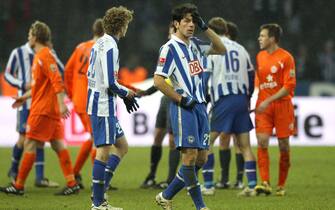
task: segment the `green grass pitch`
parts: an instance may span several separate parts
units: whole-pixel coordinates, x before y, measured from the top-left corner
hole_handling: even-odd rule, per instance
[[[235,195],[239,192],[235,190],[217,190],[215,196],[204,198],[205,202],[211,210],[240,209],[265,209],[263,210],[309,209],[313,210],[320,209],[335,209],[335,147],[292,147],[291,152],[292,163],[287,183],[287,196],[283,197],[277,197],[273,195],[267,197],[263,196],[252,198],[239,198]],[[154,197],[160,191],[152,189],[147,190],[139,189],[139,186],[147,174],[149,166],[149,147],[137,148],[131,147],[128,154],[121,163],[112,181],[113,185],[119,187],[118,191],[109,192],[109,200],[112,205],[123,207],[126,210],[153,210],[160,209],[154,202]],[[59,189],[45,189],[35,188],[33,184],[35,172],[33,168],[26,184],[25,193],[24,197],[2,194],[0,194],[0,210],[15,210],[79,210],[90,209],[91,202],[90,197],[91,164],[88,160],[82,172],[86,188],[77,195],[66,197],[61,197],[52,195]],[[58,182],[64,185],[64,180],[55,153],[48,147],[45,153],[46,164],[45,173],[48,178]],[[6,175],[9,167],[11,150],[10,148],[0,148],[0,185],[2,186],[7,184],[9,180]],[[186,191],[181,191],[174,199],[174,206],[176,210],[193,210],[194,208],[190,197],[186,195]],[[277,182],[278,170],[278,151],[277,147],[270,148],[271,164],[271,180],[274,185]],[[162,160],[158,169],[157,181],[161,181],[166,178],[167,170],[167,160],[168,150],[164,149]],[[235,175],[235,160],[233,155],[231,162],[231,174],[230,179],[233,183]],[[74,163],[77,148],[71,148],[72,160]],[[216,164],[215,177],[219,177],[219,172],[218,164]]]

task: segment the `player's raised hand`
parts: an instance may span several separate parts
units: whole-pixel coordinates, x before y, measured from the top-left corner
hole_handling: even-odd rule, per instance
[[[196,12],[195,12],[192,14],[193,22],[197,24],[199,28],[203,31],[206,31],[208,28],[208,26],[202,18],[198,12],[197,10]]]
[[[14,96],[16,97],[11,97],[15,100],[13,104],[12,103],[12,108],[19,108],[20,107],[25,103],[26,99],[24,97],[20,97]]]

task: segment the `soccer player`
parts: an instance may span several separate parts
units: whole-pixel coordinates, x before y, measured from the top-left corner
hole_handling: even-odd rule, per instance
[[[177,149],[181,150],[182,156],[182,165],[175,178],[163,192],[159,193],[156,197],[156,203],[164,209],[172,209],[172,198],[182,189],[186,187],[192,199],[196,209],[206,210],[207,208],[203,201],[196,173],[202,166],[206,162],[209,136],[209,131],[208,118],[206,110],[203,77],[203,71],[206,66],[206,58],[205,54],[223,54],[225,51],[225,47],[216,33],[211,29],[206,24],[199,15],[197,7],[193,4],[187,3],[175,7],[172,11],[172,20],[176,30],[169,41],[161,47],[157,67],[155,72],[154,81],[155,86],[164,94],[171,98],[172,102],[170,109],[171,124]],[[212,43],[209,48],[204,42],[194,37],[193,37],[196,23]],[[165,81],[168,76],[171,80],[173,87],[169,86]]]
[[[87,111],[90,116],[93,134],[94,143],[97,149],[96,155],[93,166],[93,199],[92,210],[108,209],[109,210],[118,210],[123,208],[112,207],[104,198],[104,194],[122,157],[128,152],[128,145],[122,129],[116,116],[116,96],[123,98],[125,104],[128,112],[136,111],[136,100],[134,99],[135,93],[117,82],[119,66],[119,54],[118,43],[120,39],[124,37],[128,28],[128,24],[133,20],[133,12],[122,6],[117,7],[113,7],[107,10],[103,19],[104,35],[96,41],[91,51],[88,72],[87,71],[88,81],[88,88]],[[109,155],[112,145],[115,147],[111,155]]]
[[[271,194],[272,190],[270,185],[269,166],[269,157],[268,150],[269,140],[275,127],[280,152],[279,171],[279,179],[278,179],[276,195],[281,196],[285,195],[284,189],[290,165],[289,142],[289,136],[294,135],[294,108],[291,100],[294,95],[294,91],[296,84],[295,64],[293,56],[287,51],[279,46],[280,38],[282,34],[282,28],[277,24],[266,24],[261,26],[258,40],[261,49],[256,58],[257,66],[256,74],[259,81],[259,92],[255,112],[256,132],[258,143],[258,165],[262,184],[256,187],[256,191],[259,193]]]
[[[158,188],[165,189],[175,176],[180,159],[180,151],[176,149],[176,147],[174,143],[169,114],[170,101],[169,97],[163,95],[161,99],[159,109],[156,118],[154,137],[154,142],[151,148],[150,159],[150,171],[143,183],[142,182],[141,188],[147,188],[154,187]],[[168,133],[169,141],[169,166],[168,175],[167,180],[156,184],[155,177],[158,165],[162,155],[162,143],[166,133]],[[147,96],[153,94],[158,90],[153,86],[144,91],[140,91],[137,93],[141,96]],[[171,23],[169,27],[169,34],[168,38],[170,39],[172,33],[176,32],[172,23]],[[165,81],[170,85],[172,85],[170,80],[168,79]]]
[[[47,45],[51,38],[51,32],[49,27],[43,22],[37,21],[32,24],[29,33],[29,38],[36,53],[32,65],[32,72],[31,91],[22,96],[25,100],[31,92],[31,105],[30,114],[27,123],[27,127],[26,140],[24,144],[24,152],[23,157],[15,183],[7,187],[0,189],[3,192],[18,195],[24,195],[24,185],[36,157],[36,148],[39,143],[50,142],[53,149],[57,153],[64,176],[67,182],[67,186],[55,195],[71,195],[79,192],[79,187],[74,178],[70,156],[62,140],[64,131],[61,119],[68,117],[69,112],[64,102],[64,87],[56,62],[55,58]]]
[[[77,113],[80,118],[86,132],[92,134],[92,130],[90,120],[88,115],[86,111],[87,99],[87,88],[88,84],[87,77],[87,72],[89,61],[90,54],[92,47],[98,38],[104,34],[102,19],[96,19],[92,26],[93,38],[85,42],[80,43],[75,49],[68,61],[65,67],[64,79],[66,91],[68,96],[73,102],[75,112]],[[92,150],[92,144],[93,146],[92,136],[90,136],[88,140],[83,143],[80,148],[74,167],[74,172],[76,180],[82,189],[84,188],[81,177],[80,173],[81,169],[90,153],[92,151],[92,156],[94,159],[95,155],[95,150],[96,149]]]
[[[220,189],[227,189],[230,187],[229,178],[229,171],[231,155],[231,151],[229,146],[231,138],[233,139],[235,149],[236,169],[237,169],[236,176],[236,181],[234,185],[234,189],[243,189],[244,187],[243,183],[244,167],[244,159],[241,151],[238,145],[237,140],[235,135],[221,134],[223,135],[219,135],[219,157],[221,169],[221,180],[215,184],[215,188]],[[214,153],[210,152],[209,156],[209,160],[204,167],[208,169],[202,170],[203,175],[207,176],[209,180],[207,186],[202,188],[202,193],[205,195],[213,195],[215,191],[213,187],[208,187],[213,185],[212,181],[214,172],[214,161],[215,163]],[[237,25],[233,23],[228,21],[226,22],[227,30],[225,36],[231,40],[236,41],[238,33]],[[214,140],[210,142],[212,147],[214,145]]]
[[[8,61],[5,73],[5,78],[8,83],[12,86],[18,88],[18,98],[25,94],[31,87],[30,83],[31,81],[31,68],[34,56],[34,52],[32,48],[32,41],[30,38],[27,43],[19,47],[14,49],[11,53]],[[29,115],[31,100],[29,99],[18,109],[17,114],[17,124],[16,129],[19,134],[19,138],[13,148],[12,156],[12,160],[11,167],[8,173],[8,177],[14,182],[17,176],[19,164],[22,156],[25,137],[26,129],[26,123]],[[51,181],[44,177],[44,143],[39,143],[37,147],[36,154],[35,168],[36,172],[35,185],[37,187],[57,187],[60,185],[58,183]],[[57,57],[57,63],[60,67],[63,65]]]
[[[248,53],[245,48],[236,42],[231,40],[225,36],[228,33],[226,21],[220,17],[214,17],[209,22],[209,27],[221,36],[221,40],[226,48],[226,55],[212,55],[208,56],[208,62],[210,66],[209,70],[211,73],[210,82],[211,80],[211,87],[210,92],[213,104],[212,116],[210,126],[211,130],[210,137],[210,152],[207,163],[203,166],[204,184],[204,194],[210,195],[214,194],[213,178],[214,160],[213,147],[215,139],[220,135],[220,139],[229,140],[231,134],[236,135],[236,139],[245,159],[245,168],[248,181],[248,186],[239,195],[251,196],[256,195],[254,188],[257,184],[256,165],[256,159],[252,152],[250,144],[249,132],[253,127],[249,114],[249,101],[254,89],[254,70]]]

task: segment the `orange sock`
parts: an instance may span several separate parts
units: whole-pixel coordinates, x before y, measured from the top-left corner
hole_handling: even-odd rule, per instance
[[[21,164],[20,165],[20,166],[17,178],[15,183],[15,187],[19,189],[23,189],[24,187],[25,182],[34,163],[36,158],[36,153],[26,152],[24,152]]]
[[[262,181],[270,182],[269,181],[269,166],[270,164],[268,150],[269,149],[265,148],[258,147],[257,156],[258,154],[258,163],[259,173]]]
[[[72,165],[69,153],[70,152],[66,149],[65,149],[58,152],[58,156],[60,163],[62,171],[67,183],[67,186],[72,187],[73,187],[76,183],[73,172]]]
[[[75,163],[73,171],[75,175],[79,174],[79,173],[88,157],[90,152],[92,148],[92,144],[93,144],[92,140],[87,140],[81,145],[80,150]]]
[[[96,148],[93,148],[91,151],[91,159],[93,165],[96,155]]]
[[[290,156],[289,151],[280,151],[279,171],[279,175],[278,184],[279,187],[284,187],[288,174],[288,173],[290,166]]]

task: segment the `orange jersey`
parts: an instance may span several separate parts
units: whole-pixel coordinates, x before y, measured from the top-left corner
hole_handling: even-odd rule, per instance
[[[271,54],[264,50],[259,52],[256,58],[257,65],[257,69],[256,74],[258,82],[259,89],[258,100],[262,101],[278,92],[283,86],[289,91],[289,95],[286,96],[278,100],[287,100],[291,99],[294,95],[294,90],[296,85],[295,66],[294,58],[290,53],[283,49],[279,48]]]
[[[56,94],[60,92],[64,91],[64,85],[60,74],[57,65],[55,58],[51,51],[48,47],[45,47],[35,54],[32,66],[32,70],[31,95],[32,99],[30,112],[30,116],[37,115],[44,115],[51,118],[56,119],[60,119],[60,115],[57,98]]]
[[[88,40],[90,41],[80,43],[72,54],[65,67],[64,74],[65,85],[68,95],[71,99],[74,105],[76,113],[86,113],[87,91],[88,81],[87,77],[87,73],[91,49],[95,42],[94,40]]]

